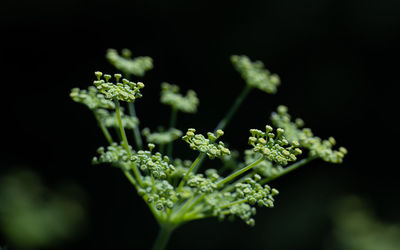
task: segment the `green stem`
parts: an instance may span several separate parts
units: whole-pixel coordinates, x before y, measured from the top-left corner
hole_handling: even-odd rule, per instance
[[[253,88],[247,85],[246,86],[241,93],[236,99],[234,103],[231,107],[227,114],[225,116],[218,124],[214,130],[214,133],[219,129],[223,130],[228,124],[233,116],[235,114],[239,107],[243,102],[252,89]],[[201,166],[204,160],[205,156],[203,156],[198,165],[198,169]],[[197,169],[195,169],[195,172],[197,172]]]
[[[143,144],[139,129],[139,124],[133,128],[133,133],[135,140],[135,142],[139,150],[141,150],[143,145]],[[137,118],[136,113],[135,106],[133,102],[129,102],[128,104],[128,108],[130,116],[136,118]]]
[[[250,178],[256,173],[252,172],[250,173],[249,173],[239,179],[233,183],[225,187],[225,188],[221,190],[222,193],[229,192],[233,189],[235,188],[236,184],[237,184],[241,183],[248,178]]]
[[[226,177],[222,180],[218,182],[217,183],[217,187],[221,187],[224,184],[231,181],[232,180],[243,173],[251,169],[260,163],[264,160],[264,157],[260,157],[259,159],[247,166],[237,171]]]
[[[227,114],[225,116],[218,124],[214,131],[214,132],[218,130],[219,129],[224,129],[230,121],[233,116],[236,112],[239,107],[247,96],[252,88],[250,86],[246,85],[246,86],[241,93],[237,98],[234,103],[231,107]]]
[[[236,205],[244,203],[248,201],[248,199],[243,199],[233,202],[230,203],[219,207],[217,208],[221,209]]]
[[[115,100],[115,107],[118,121],[120,129],[120,132],[123,140],[124,146],[130,158],[132,157],[132,154],[129,148],[129,146],[125,131],[123,125],[122,127],[122,123],[120,111],[120,104],[118,100]],[[142,183],[141,176],[138,169],[135,165],[132,165],[132,168],[136,178],[140,186],[142,186]]]
[[[106,139],[110,145],[113,143],[113,140],[108,130],[101,121],[96,112],[95,110],[94,112],[93,112],[98,124],[98,125],[101,129]]]
[[[170,124],[169,128],[171,129],[175,127],[177,119],[177,112],[178,112],[177,108],[173,107],[171,111]],[[169,158],[172,158],[173,146],[173,142],[171,142],[167,144],[167,154]]]
[[[190,173],[196,166],[204,154],[205,153],[200,153],[193,163],[192,164],[188,171],[187,171],[185,175],[182,179],[178,187],[177,193],[178,191],[178,194],[181,190],[184,184]]]
[[[152,249],[155,250],[164,250],[170,238],[173,231],[173,228],[162,226],[161,224],[159,233],[155,242]]]
[[[120,109],[120,104],[118,100],[115,100],[115,106],[118,122],[120,130],[120,133],[124,144],[123,145],[127,152],[130,158],[131,158],[132,154],[129,148],[129,146],[125,131],[123,126],[122,123]]]
[[[310,157],[303,159],[289,166],[279,173],[273,176],[265,178],[266,179],[261,180],[260,184],[264,185],[265,184],[290,172],[302,166],[315,159],[317,158],[315,157],[311,157],[310,155]]]

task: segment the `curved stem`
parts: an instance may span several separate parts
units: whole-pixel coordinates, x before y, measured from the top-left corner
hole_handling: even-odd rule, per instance
[[[226,177],[222,180],[218,182],[217,183],[217,187],[221,187],[224,184],[232,180],[243,173],[251,169],[257,165],[264,160],[264,157],[260,157],[259,159],[247,166],[237,171]]]
[[[236,99],[234,103],[231,107],[230,109],[223,119],[219,122],[214,130],[214,134],[218,129],[222,129],[223,130],[228,124],[233,116],[237,111],[239,107],[243,102],[252,89],[253,88],[247,85],[246,86],[241,93]],[[197,172],[197,168],[199,168],[202,164],[204,160],[205,156],[203,156],[194,172]]]
[[[102,131],[106,139],[110,145],[113,143],[113,140],[108,130],[101,121],[96,112],[97,111],[93,111],[95,117],[98,124],[98,125]]]
[[[310,157],[301,160],[289,166],[279,173],[273,176],[261,180],[260,184],[265,184],[290,172],[302,166],[315,159],[317,158],[315,157],[314,157],[308,156]]]
[[[122,123],[120,111],[120,104],[118,100],[115,100],[115,106],[118,122],[120,129],[121,134],[123,141],[124,147],[126,150],[130,159],[132,156],[132,154],[129,148],[129,146],[125,131],[123,125],[122,127]],[[140,186],[142,186],[142,182],[140,173],[138,169],[135,165],[132,165],[132,169],[135,175]]]
[[[185,175],[182,179],[178,187],[177,192],[179,193],[181,190],[186,180],[190,173],[196,166],[204,154],[205,153],[200,153],[193,163],[192,164],[188,171],[187,171]]]
[[[133,132],[135,140],[135,142],[139,150],[141,150],[143,145],[143,144],[139,129],[139,124],[133,128]],[[130,116],[136,118],[137,118],[136,113],[135,106],[133,102],[129,102],[128,104],[128,108]]]
[[[166,226],[162,226],[161,224],[160,229],[160,230],[155,242],[152,249],[155,250],[164,250],[170,238],[173,231],[173,228],[168,227]]]
[[[219,129],[224,129],[230,121],[233,116],[236,112],[239,107],[247,96],[252,88],[250,86],[246,85],[246,86],[241,93],[237,98],[234,103],[231,107],[230,109],[223,119],[219,122],[214,131],[214,132],[218,130]]]

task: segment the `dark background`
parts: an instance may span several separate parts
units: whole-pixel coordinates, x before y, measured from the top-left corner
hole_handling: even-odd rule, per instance
[[[330,206],[343,195],[356,194],[369,201],[382,219],[391,222],[400,222],[400,207],[397,168],[398,149],[396,136],[398,130],[395,87],[398,82],[400,23],[400,2],[395,0],[370,1],[360,0],[338,1],[331,0],[305,1],[286,0],[278,1],[112,1],[5,1],[0,4],[1,76],[2,128],[1,173],[24,164],[42,175],[50,187],[61,180],[74,180],[86,190],[88,215],[85,233],[77,240],[57,249],[149,249],[158,232],[157,224],[134,190],[117,169],[104,166],[91,166],[90,161],[97,148],[106,143],[91,114],[84,106],[73,103],[68,96],[72,87],[86,88],[94,80],[93,71],[115,72],[104,57],[107,48],[130,48],[136,56],[152,56],[155,67],[141,81],[145,82],[144,98],[136,103],[140,123],[153,129],[169,123],[169,109],[159,104],[159,87],[162,80],[177,84],[185,91],[190,88],[196,90],[201,102],[198,115],[179,115],[178,129],[194,127],[203,132],[212,130],[245,85],[229,63],[229,55],[244,54],[263,61],[268,69],[280,75],[282,82],[277,95],[272,96],[258,91],[253,91],[227,129],[224,141],[239,149],[245,149],[249,128],[262,128],[268,121],[269,114],[280,104],[286,104],[294,117],[302,117],[315,133],[323,138],[333,135],[339,144],[350,150],[343,165],[332,165],[317,161],[273,183],[280,192],[275,209],[258,209],[255,228],[250,228],[240,221],[220,223],[214,219],[189,223],[175,232],[167,249],[323,249],[331,231]],[[178,147],[194,158],[196,154],[187,150],[180,141]]]

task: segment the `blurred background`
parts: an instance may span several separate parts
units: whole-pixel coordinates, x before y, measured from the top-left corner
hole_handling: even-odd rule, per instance
[[[0,56],[1,64],[2,144],[0,163],[0,249],[150,249],[158,230],[156,222],[134,189],[117,169],[106,166],[92,166],[90,162],[98,147],[106,144],[90,111],[70,100],[69,93],[72,87],[85,88],[91,84],[96,70],[111,73],[116,72],[104,57],[107,48],[130,48],[135,56],[151,56],[154,60],[154,68],[142,80],[146,85],[143,98],[136,105],[141,124],[152,129],[169,123],[169,109],[158,103],[160,84],[163,80],[180,85],[182,90],[195,89],[200,99],[200,109],[197,115],[180,114],[177,128],[195,127],[204,132],[212,130],[225,113],[244,86],[244,82],[230,64],[229,55],[244,54],[255,60],[261,60],[269,70],[280,75],[282,83],[276,95],[253,91],[225,131],[225,141],[238,150],[247,148],[248,129],[262,127],[268,122],[270,113],[280,104],[286,104],[294,117],[302,117],[315,134],[323,138],[334,136],[340,146],[345,146],[349,152],[342,165],[331,165],[316,161],[272,183],[280,192],[275,209],[258,209],[255,228],[250,228],[240,221],[220,223],[215,219],[192,222],[176,230],[167,249],[267,249],[271,250],[314,249],[371,249],[376,250],[399,249],[400,202],[397,169],[397,144],[398,125],[396,121],[400,31],[400,2],[395,0],[368,1],[358,0],[204,1],[160,0],[124,1],[53,1],[3,0],[0,4]],[[177,149],[193,158],[196,153],[188,151],[183,143],[178,143]]]

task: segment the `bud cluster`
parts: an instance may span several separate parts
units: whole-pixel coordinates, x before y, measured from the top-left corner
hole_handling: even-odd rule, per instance
[[[303,128],[304,124],[303,120],[297,118],[294,123],[291,121],[291,117],[288,112],[288,108],[282,105],[277,107],[277,112],[273,112],[271,115],[271,120],[274,125],[281,127],[285,129],[284,133],[286,137],[292,140],[297,140],[302,148],[308,149],[310,156],[320,158],[326,162],[335,163],[341,163],[344,157],[347,153],[347,151],[344,147],[340,147],[337,151],[332,148],[336,145],[336,140],[332,137],[325,140],[313,135],[311,129],[307,128]]]
[[[220,140],[218,144],[214,142],[225,133],[221,130],[217,130],[216,134],[210,132],[206,135],[209,135],[207,140],[203,135],[199,134],[195,134],[195,129],[191,128],[187,131],[186,135],[181,138],[189,144],[191,148],[207,155],[210,159],[219,158],[230,154],[230,149],[226,148],[224,143]]]
[[[105,96],[97,91],[97,90],[94,86],[90,86],[87,90],[82,90],[78,88],[73,88],[71,91],[70,96],[73,101],[86,105],[90,110],[95,110],[99,108],[108,109],[113,109],[115,108],[115,104],[111,101],[105,98]]]
[[[195,113],[197,112],[197,108],[199,104],[199,100],[197,97],[196,93],[192,90],[188,90],[185,97],[179,93],[179,88],[177,85],[173,85],[165,82],[161,84],[161,103],[171,106],[173,108],[186,113]]]
[[[252,87],[257,88],[267,93],[272,94],[277,93],[277,88],[280,84],[280,80],[279,76],[275,74],[271,74],[268,70],[264,68],[264,64],[260,61],[252,62],[247,56],[231,55],[231,61],[236,70],[240,73],[242,77],[245,81],[248,86]]]
[[[148,175],[144,179],[142,187],[138,188],[138,194],[142,196],[149,204],[154,204],[156,209],[160,211],[165,210],[166,207],[171,209],[174,205],[177,199],[177,195],[175,191],[173,186],[166,180],[152,180]]]
[[[153,69],[153,62],[152,58],[146,56],[144,57],[139,57],[131,58],[131,51],[127,49],[123,49],[121,55],[119,55],[118,51],[114,49],[107,49],[106,57],[111,64],[117,69],[127,75],[130,74],[141,77],[145,75],[146,71]]]
[[[140,89],[144,88],[144,84],[141,82],[135,83],[123,78],[121,83],[118,81],[122,78],[122,74],[114,74],[115,83],[111,82],[110,83],[111,75],[105,74],[104,77],[102,72],[95,72],[97,79],[93,83],[100,92],[105,95],[105,98],[112,100],[119,100],[129,102],[134,102],[138,98],[142,97],[142,94],[140,93]]]
[[[170,129],[166,131],[154,132],[152,134],[149,128],[145,128],[142,130],[142,134],[146,137],[147,142],[152,143],[159,145],[164,145],[172,142],[176,140],[180,137],[182,136],[182,131],[179,130],[174,128],[170,128]]]
[[[154,144],[149,144],[150,151],[139,150],[137,153],[133,155],[131,159],[134,165],[142,171],[144,172],[149,171],[151,175],[158,179],[166,179],[169,173],[175,170],[174,165],[170,164],[168,156],[163,156],[158,152],[154,154],[151,152],[154,147]]]
[[[252,136],[249,137],[249,144],[253,146],[254,152],[258,152],[262,154],[267,160],[272,161],[284,166],[290,161],[294,161],[298,158],[296,156],[303,152],[298,148],[299,144],[297,141],[292,142],[292,145],[290,145],[287,139],[283,136],[284,130],[279,127],[276,131],[276,136],[273,132],[273,128],[271,126],[267,125],[264,132],[260,130],[256,129],[251,129],[250,132]]]
[[[243,183],[239,183],[235,185],[235,189],[237,194],[239,198],[248,200],[247,201],[251,206],[256,204],[261,207],[265,206],[266,207],[274,207],[274,200],[273,196],[277,195],[279,193],[276,189],[272,189],[267,185],[263,186],[256,182],[262,179],[257,173],[253,178],[247,178]]]
[[[105,149],[104,147],[100,147],[97,151],[97,153],[101,156],[97,157],[94,157],[92,161],[93,165],[94,164],[108,163],[115,167],[118,167],[124,170],[129,170],[130,168],[130,161],[129,156],[125,148],[120,145],[116,144],[118,143],[113,143],[113,144],[109,146]]]

